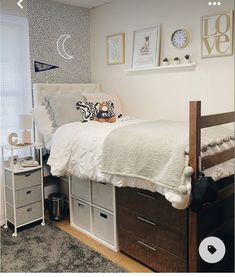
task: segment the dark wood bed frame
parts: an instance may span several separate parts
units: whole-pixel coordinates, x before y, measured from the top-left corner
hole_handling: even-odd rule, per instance
[[[217,200],[212,203],[204,205],[197,213],[193,212],[191,208],[184,210],[178,210],[172,207],[170,203],[161,194],[135,188],[116,188],[117,218],[117,222],[119,245],[120,251],[128,255],[156,271],[165,272],[234,272],[234,180],[232,176],[221,180],[215,183],[218,190]],[[200,172],[215,165],[234,158],[234,148],[203,158],[200,157],[201,150],[201,129],[233,122],[235,114],[234,112],[204,116],[201,115],[201,101],[192,101],[190,103],[189,128],[189,162],[194,171],[192,178],[192,190],[196,187]],[[221,239],[224,243],[226,247],[226,253],[223,259],[216,264],[208,264],[200,258],[198,249],[201,241],[205,238],[211,236],[215,236]]]
[[[200,157],[201,137],[201,129],[234,122],[235,117],[235,113],[231,112],[219,114],[215,114],[206,116],[201,115],[201,101],[190,101],[190,112],[189,119],[190,117],[189,146],[189,153],[190,165],[194,169],[194,173],[192,181],[192,187],[194,186],[198,178],[200,171],[211,167],[215,165],[226,161],[234,157],[234,148],[225,151],[214,155],[202,158]],[[193,212],[189,207],[188,212],[188,272],[196,272],[200,271],[200,267],[198,251],[200,240],[198,232],[198,229],[200,225],[199,218],[198,214]],[[218,192],[218,198],[215,204],[210,204],[212,210],[214,205],[223,201],[230,196],[234,194],[234,182]]]

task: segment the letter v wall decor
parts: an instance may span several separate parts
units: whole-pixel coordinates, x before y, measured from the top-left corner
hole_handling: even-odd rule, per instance
[[[215,57],[224,56],[228,56],[233,54],[233,11],[201,17],[201,44],[202,58]]]

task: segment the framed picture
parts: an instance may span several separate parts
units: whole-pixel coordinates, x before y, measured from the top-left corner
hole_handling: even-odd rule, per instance
[[[215,57],[233,55],[233,11],[201,17],[201,54],[203,58]]]
[[[125,33],[118,33],[120,34],[115,34],[107,36],[107,64],[109,65],[124,64],[125,62]]]
[[[154,67],[159,65],[160,42],[160,25],[157,25],[157,26],[145,29],[135,31],[134,33],[133,40],[133,49],[132,64],[132,68]]]

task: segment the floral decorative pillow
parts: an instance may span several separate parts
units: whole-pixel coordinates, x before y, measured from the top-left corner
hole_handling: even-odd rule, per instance
[[[76,106],[79,111],[79,108],[81,112],[83,117],[83,121],[85,122],[94,120],[99,110],[99,106],[100,102],[84,102],[81,101],[77,102]],[[113,116],[115,116],[115,114],[113,110],[114,105],[111,101],[107,101],[108,103],[108,112]]]

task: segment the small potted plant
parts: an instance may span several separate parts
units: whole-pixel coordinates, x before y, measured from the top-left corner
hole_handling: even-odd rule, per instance
[[[175,57],[173,60],[173,63],[176,65],[180,64],[180,60],[179,57]]]
[[[186,64],[190,64],[191,62],[190,55],[186,54],[188,55],[185,55],[184,60]]]
[[[168,66],[169,64],[169,60],[166,58],[164,58],[163,61],[163,66]]]

